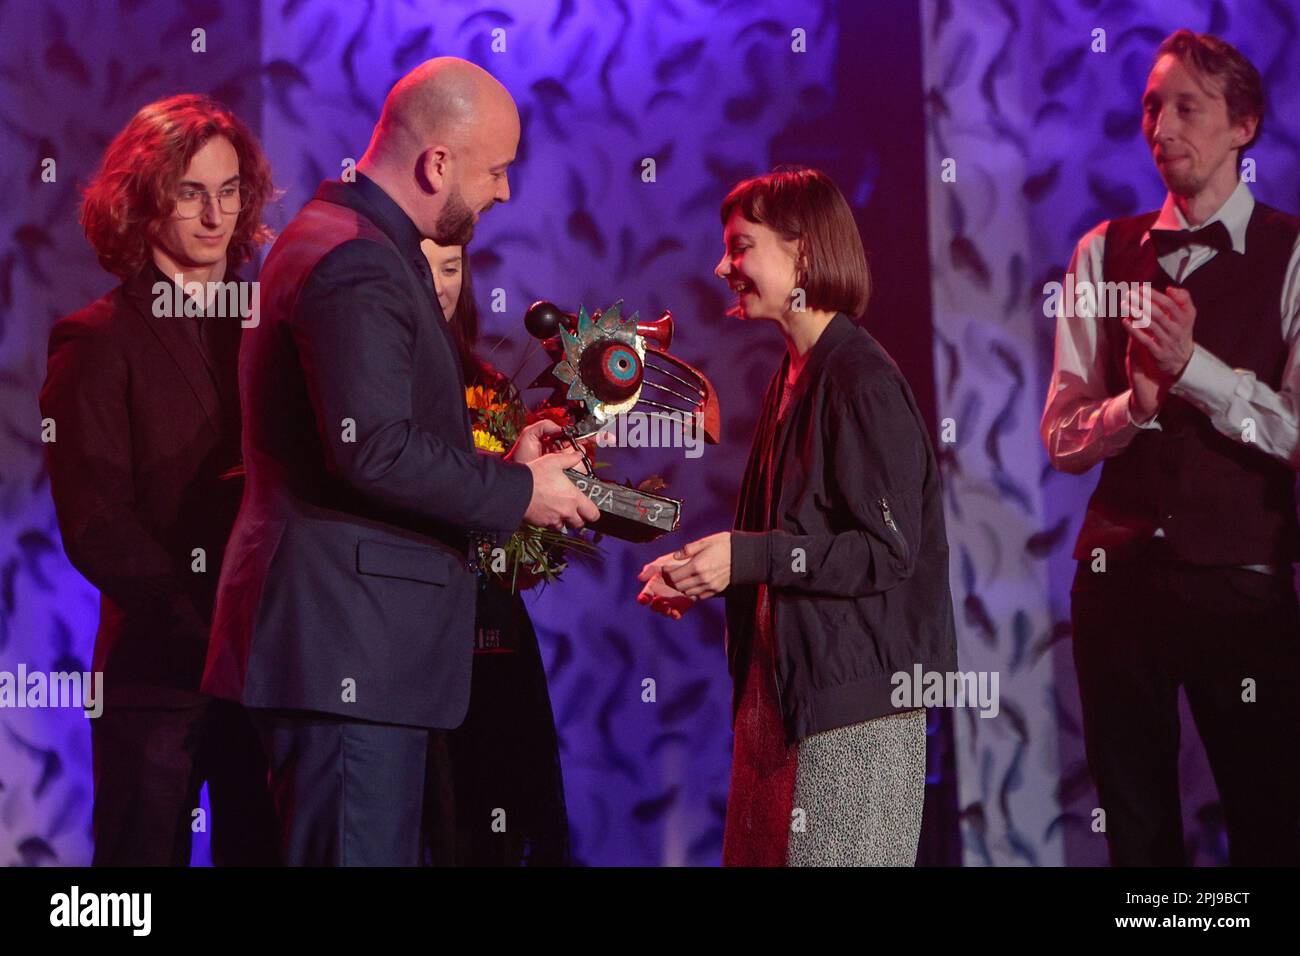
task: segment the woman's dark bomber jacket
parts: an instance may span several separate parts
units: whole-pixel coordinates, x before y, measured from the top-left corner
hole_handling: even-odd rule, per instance
[[[734,682],[733,719],[742,697],[753,636],[758,582],[767,583],[773,613],[777,690],[788,741],[915,707],[891,703],[896,672],[954,671],[957,661],[940,474],[931,441],[911,390],[891,357],[866,330],[839,312],[814,344],[790,397],[787,413],[777,434],[771,515],[762,515],[763,489],[759,487],[763,435],[775,426],[776,405],[789,364],[788,354],[771,383],[745,472],[732,540],[731,581],[725,593],[728,666]]]

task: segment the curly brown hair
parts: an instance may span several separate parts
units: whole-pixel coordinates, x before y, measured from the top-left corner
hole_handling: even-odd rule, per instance
[[[232,269],[250,260],[258,246],[273,239],[272,231],[262,222],[265,205],[274,197],[271,169],[258,140],[233,113],[208,96],[182,93],[143,106],[108,146],[99,169],[84,193],[79,221],[103,268],[125,279],[140,270],[151,259],[151,240],[159,224],[173,212],[175,189],[193,157],[213,136],[224,136],[238,155],[242,206],[226,255]]]

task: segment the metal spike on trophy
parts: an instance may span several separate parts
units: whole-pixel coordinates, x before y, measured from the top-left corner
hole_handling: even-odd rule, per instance
[[[621,299],[603,311],[566,313],[548,301],[533,302],[524,316],[527,331],[539,340],[555,364],[528,386],[553,388],[552,403],[566,403],[575,421],[564,433],[573,445],[612,425],[619,416],[633,411],[702,431],[706,443],[717,444],[720,438],[720,412],[715,389],[702,372],[668,352],[673,336],[672,314],[666,310],[653,322],[639,322],[637,313],[623,317]],[[679,527],[682,501],[645,490],[598,479],[584,452],[584,471],[569,469],[565,474],[600,508],[602,518],[590,527],[599,532],[634,542],[648,542]]]

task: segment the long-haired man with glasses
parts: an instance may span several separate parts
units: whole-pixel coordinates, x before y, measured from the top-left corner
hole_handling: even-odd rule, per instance
[[[236,117],[206,96],[178,95],[144,106],[110,144],[84,199],[80,220],[102,266],[123,281],[106,296],[54,324],[40,406],[56,430],[45,446],[54,502],[66,553],[76,568],[102,592],[93,668],[104,675],[104,713],[91,723],[95,795],[93,817],[95,865],[187,865],[192,833],[207,827],[199,808],[199,787],[207,781],[213,818],[212,855],[218,865],[275,863],[274,819],[260,746],[240,706],[199,693],[215,591],[224,549],[239,503],[239,482],[228,476],[240,461],[240,421],[236,372],[241,316],[217,313],[206,294],[184,300],[184,290],[242,280],[234,273],[270,235],[261,217],[272,190],[270,169],[258,142]]]

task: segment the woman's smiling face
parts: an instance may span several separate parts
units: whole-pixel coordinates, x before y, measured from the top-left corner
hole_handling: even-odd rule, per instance
[[[727,282],[737,297],[728,314],[744,319],[780,319],[788,313],[797,278],[798,240],[787,240],[764,224],[752,222],[737,208],[731,215],[724,229],[724,253],[714,272],[717,276]]]

